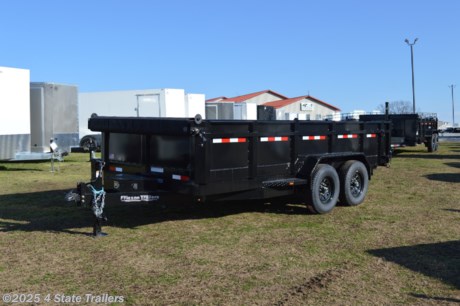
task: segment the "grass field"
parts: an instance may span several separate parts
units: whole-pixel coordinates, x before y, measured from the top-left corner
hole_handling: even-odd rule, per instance
[[[338,206],[332,213],[325,215],[309,214],[303,205],[262,205],[255,203],[227,203],[199,206],[176,203],[160,207],[154,204],[138,205],[107,205],[105,210],[109,220],[104,229],[110,236],[96,239],[91,237],[93,219],[89,210],[72,206],[64,202],[64,194],[79,181],[89,181],[88,154],[73,154],[59,165],[60,171],[51,174],[49,163],[0,163],[0,294],[13,293],[51,295],[61,294],[82,296],[86,294],[122,296],[125,305],[217,304],[232,305],[367,305],[383,304],[438,305],[460,304],[460,143],[442,143],[438,153],[427,153],[423,146],[405,149],[393,159],[390,168],[379,167],[372,178],[366,202],[357,207]]]

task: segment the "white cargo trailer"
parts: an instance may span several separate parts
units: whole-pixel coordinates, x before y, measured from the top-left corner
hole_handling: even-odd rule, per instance
[[[0,160],[12,160],[18,152],[27,151],[30,149],[30,100],[29,96],[30,76],[30,71],[26,69],[22,69],[5,67],[0,67],[0,104],[1,108],[0,117]]]
[[[186,117],[195,117],[195,115],[200,114],[204,120],[205,119],[206,119],[205,94],[186,94],[185,97],[186,113]]]
[[[215,120],[219,119],[220,120],[233,120],[234,118],[234,110],[235,112],[234,102],[210,102],[206,103],[206,118],[208,119]]]
[[[234,118],[232,119],[239,120],[257,120],[257,104],[253,103],[240,102],[238,103],[234,103]]]
[[[178,89],[165,88],[161,89],[154,89],[104,92],[88,92],[79,94],[79,124],[80,146],[86,148],[92,143],[98,146],[101,137],[88,129],[88,120],[92,114],[96,114],[100,116],[121,116],[144,117],[194,117],[198,112],[205,118],[205,96],[202,94],[185,94],[184,89]]]
[[[30,85],[31,135],[31,152],[38,153],[50,152],[50,140],[56,143],[61,151],[70,151],[72,147],[79,147],[78,122],[78,90],[77,86],[72,85],[44,82],[32,82]]]

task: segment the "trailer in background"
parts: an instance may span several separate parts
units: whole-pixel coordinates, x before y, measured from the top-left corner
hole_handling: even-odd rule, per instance
[[[258,105],[257,108],[257,120],[276,120],[276,110],[274,107],[270,106]]]
[[[78,90],[77,86],[64,84],[45,82],[32,82],[30,85],[30,90],[31,132],[31,145],[30,152],[39,154],[50,152],[50,142],[51,140],[58,145],[60,150],[70,152],[72,147],[79,147],[79,137],[78,133],[79,129],[78,120]]]
[[[161,89],[153,89],[101,92],[79,93],[79,125],[80,147],[87,149],[91,147],[100,148],[101,142],[101,138],[100,133],[95,133],[88,129],[88,119],[94,114],[101,116],[121,116],[144,117],[192,117],[199,113],[205,119],[205,96],[202,94],[185,94],[184,89],[178,89],[165,88]]]
[[[29,96],[30,76],[30,71],[26,69],[22,69],[5,67],[0,67],[0,105],[2,109],[0,112],[0,160],[10,160],[15,159],[16,154],[20,152],[30,151],[30,100]]]
[[[360,115],[360,121],[367,121],[384,120],[387,118],[392,122],[391,143],[392,147],[395,148],[407,146],[415,146],[423,143],[427,148],[429,152],[437,151],[438,147],[439,134],[438,129],[438,120],[436,114],[400,114],[378,115],[373,114],[371,115]]]
[[[234,102],[210,102],[206,103],[206,117],[207,119],[216,120],[233,120],[234,118]]]

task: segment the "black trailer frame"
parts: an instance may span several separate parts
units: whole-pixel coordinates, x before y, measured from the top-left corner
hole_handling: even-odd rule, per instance
[[[435,152],[438,148],[438,120],[436,114],[420,114],[417,113],[413,114],[401,114],[379,115],[360,115],[360,121],[390,120],[392,123],[392,138],[391,142],[393,148],[409,146],[415,146],[418,144],[424,144],[429,152]]]
[[[78,184],[78,202],[84,204],[95,203],[94,189],[105,190],[107,201],[140,202],[167,201],[174,197],[183,197],[195,201],[266,199],[285,196],[299,196],[316,213],[327,213],[334,208],[338,199],[348,205],[359,205],[364,199],[368,186],[368,182],[377,166],[388,165],[391,158],[390,139],[391,125],[390,121],[346,122],[322,121],[285,121],[203,120],[198,116],[194,118],[148,118],[94,117],[89,120],[89,129],[102,132],[102,160],[93,160],[91,184]]]

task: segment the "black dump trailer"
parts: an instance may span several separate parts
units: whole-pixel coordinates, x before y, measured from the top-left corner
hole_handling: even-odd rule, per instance
[[[436,114],[392,114],[388,115],[360,115],[360,121],[366,121],[385,120],[387,117],[392,123],[391,144],[392,148],[395,148],[407,146],[415,146],[418,144],[425,144],[429,152],[435,152],[438,148],[438,122]]]
[[[91,206],[98,220],[103,220],[104,199],[109,203],[113,201],[132,203],[137,202],[172,201],[176,198],[187,198],[196,202],[224,200],[239,200],[264,199],[291,196],[297,197],[316,213],[329,213],[338,201],[353,206],[363,202],[373,170],[378,166],[388,165],[391,157],[390,139],[391,125],[390,121],[346,122],[322,121],[288,121],[202,120],[198,115],[194,118],[150,118],[94,117],[89,120],[89,129],[102,132],[102,159],[92,160],[92,179],[90,183],[80,183],[76,192],[71,193],[68,199]],[[96,222],[95,235],[100,231],[100,223]]]

